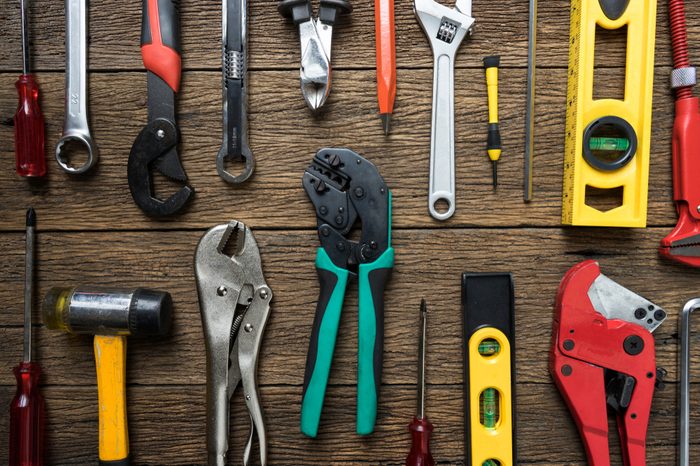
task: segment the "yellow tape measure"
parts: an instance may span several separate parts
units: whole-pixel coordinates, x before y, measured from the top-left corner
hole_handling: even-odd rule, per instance
[[[567,101],[566,133],[562,209],[562,223],[568,225],[624,227],[646,227],[654,63],[656,0],[572,0]],[[611,30],[627,27],[627,37],[624,100],[608,99],[593,100],[594,60],[596,37],[596,26]],[[596,208],[588,203],[587,194],[591,188],[600,192],[616,192],[620,198],[618,204],[607,210]]]

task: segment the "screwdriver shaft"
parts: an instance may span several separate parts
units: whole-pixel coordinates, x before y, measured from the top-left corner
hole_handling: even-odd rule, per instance
[[[23,74],[29,74],[30,65],[29,64],[29,51],[28,28],[28,24],[26,6],[26,0],[20,0],[21,20],[22,47],[23,69]]]
[[[418,364],[418,396],[417,417],[420,419],[425,418],[425,344],[427,329],[427,308],[425,300],[421,300],[420,314],[421,330],[420,329]]]
[[[24,298],[24,339],[23,358],[24,362],[31,362],[32,333],[32,313],[33,295],[34,273],[35,226],[36,218],[34,208],[28,208],[26,216],[26,234],[25,257],[25,275]]]

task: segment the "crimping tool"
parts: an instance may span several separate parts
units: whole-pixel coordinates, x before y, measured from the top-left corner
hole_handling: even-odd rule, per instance
[[[666,318],[666,311],[601,274],[598,263],[590,259],[580,263],[570,269],[562,280],[557,294],[550,359],[550,372],[572,414],[582,437],[589,464],[593,466],[610,466],[607,407],[616,413],[624,464],[638,466],[645,465],[645,442],[653,394],[657,382],[664,374],[664,370],[656,368],[654,339],[652,333]]]
[[[391,245],[391,193],[377,169],[372,163],[350,150],[327,148],[319,151],[303,175],[303,185],[315,208],[321,247],[317,250],[316,267],[320,284],[320,292],[310,340],[304,380],[301,419],[301,431],[311,437],[316,437],[324,400],[346,287],[350,277],[359,279],[358,350],[357,433],[361,435],[371,434],[375,424],[379,388],[381,383],[384,323],[384,290],[394,263],[394,251]],[[359,242],[349,240],[348,235],[357,219],[361,220],[362,232]]]

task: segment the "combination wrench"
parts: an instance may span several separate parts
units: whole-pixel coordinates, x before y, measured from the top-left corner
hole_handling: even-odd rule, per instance
[[[247,88],[247,0],[222,0],[222,48],[223,100],[223,138],[222,145],[217,156],[217,170],[221,178],[232,184],[238,184],[247,180],[253,174],[255,163],[248,141]],[[226,168],[226,161],[240,161],[245,163],[245,167],[242,173],[238,175],[231,174]]]
[[[414,0],[414,12],[422,28],[429,39],[434,58],[433,93],[429,190],[428,205],[431,216],[438,220],[448,220],[455,212],[455,166],[454,143],[454,65],[456,53],[465,36],[470,33],[475,20],[471,15],[471,0],[457,0],[454,8],[446,7],[433,0]],[[446,209],[440,209],[440,202],[446,203]]]
[[[87,0],[65,0],[66,14],[66,79],[65,113],[63,133],[56,146],[55,155],[59,166],[66,172],[72,174],[81,174],[87,172],[96,164],[98,157],[98,150],[91,137],[88,120],[87,107],[88,96],[87,87]],[[80,166],[73,166],[70,161],[70,153],[75,151],[76,145],[81,145],[87,150],[87,160]]]

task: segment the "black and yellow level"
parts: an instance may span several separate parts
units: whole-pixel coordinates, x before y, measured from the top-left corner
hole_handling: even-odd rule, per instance
[[[514,466],[516,462],[514,395],[514,300],[512,276],[507,273],[464,273],[462,277],[462,294],[465,349],[465,441],[467,466]]]
[[[642,227],[646,225],[655,41],[656,0],[571,0],[570,43],[562,214],[562,223],[569,225],[592,226]],[[624,99],[593,99],[594,60],[597,26],[609,30],[627,28]],[[606,211],[595,207],[586,202],[589,188],[593,188],[596,192],[607,191],[619,193],[620,200]]]

